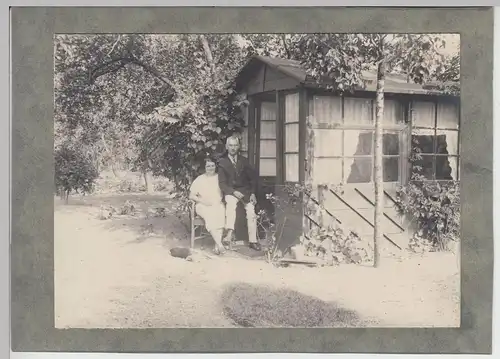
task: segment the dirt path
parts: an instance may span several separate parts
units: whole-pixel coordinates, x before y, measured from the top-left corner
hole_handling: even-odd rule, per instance
[[[327,301],[335,301],[357,311],[366,319],[372,319],[377,326],[459,326],[459,281],[457,257],[451,254],[433,254],[421,258],[417,257],[401,262],[387,257],[378,269],[349,265],[329,268],[275,268],[262,261],[231,257],[209,258],[200,256],[193,262],[171,257],[168,250],[172,245],[187,244],[182,228],[173,218],[119,218],[103,221],[98,219],[98,204],[106,200],[89,198],[86,203],[75,201],[78,205],[56,205],[55,218],[55,261],[56,327],[104,328],[115,327],[222,327],[236,326],[222,313],[221,294],[226,286],[232,283],[247,283],[270,286],[275,288],[284,287]],[[156,234],[141,237],[140,232],[144,225],[151,223]],[[143,209],[152,205],[151,201],[143,203]],[[124,197],[110,200],[124,201]]]

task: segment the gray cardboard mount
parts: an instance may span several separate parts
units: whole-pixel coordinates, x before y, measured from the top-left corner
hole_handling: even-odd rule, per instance
[[[12,190],[11,301],[12,351],[163,352],[354,352],[377,353],[490,353],[492,345],[493,228],[492,164],[493,152],[493,8],[183,8],[156,8],[18,7],[12,9]],[[54,286],[53,135],[53,36],[57,33],[126,33],[261,32],[334,32],[461,33],[461,173],[462,223],[461,328],[395,329],[176,329],[112,330],[54,329]]]

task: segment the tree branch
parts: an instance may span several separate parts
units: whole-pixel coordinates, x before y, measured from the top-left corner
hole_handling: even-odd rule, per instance
[[[287,35],[283,34],[281,35],[281,39],[283,43],[284,49],[288,59],[291,59],[291,55],[286,42],[286,36]]]
[[[215,76],[216,73],[215,66],[211,49],[207,39],[206,38],[202,33],[199,37],[200,40],[204,49],[205,54],[207,59],[207,61],[211,70],[212,76]]]
[[[137,59],[133,57],[120,57],[106,62],[101,64],[94,68],[89,70],[89,82],[93,83],[97,78],[106,74],[109,73],[115,72],[122,68],[128,64],[134,64],[141,67],[148,72],[165,84],[167,84],[171,89],[177,93],[182,93],[179,87],[169,80],[163,77],[157,70]]]
[[[119,34],[117,39],[114,43],[112,47],[108,53],[107,53],[105,57],[107,57],[111,55],[111,54],[114,50],[116,46],[120,40],[121,39],[121,35]]]

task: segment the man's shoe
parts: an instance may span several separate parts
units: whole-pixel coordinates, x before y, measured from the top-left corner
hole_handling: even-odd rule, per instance
[[[253,249],[257,251],[261,251],[262,249],[261,245],[259,244],[261,243],[249,243],[249,248]]]

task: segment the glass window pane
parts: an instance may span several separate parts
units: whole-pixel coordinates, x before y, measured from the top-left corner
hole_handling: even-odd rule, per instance
[[[386,155],[399,155],[399,132],[391,133],[386,131],[383,135],[383,154]]]
[[[458,131],[459,125],[459,108],[458,104],[448,103],[443,103],[438,103],[437,116],[437,128],[457,129]]]
[[[434,153],[434,130],[420,130],[414,129],[412,136],[412,149],[418,149],[420,153]]]
[[[344,125],[356,124],[373,125],[372,106],[372,100],[368,99],[358,98],[352,98],[348,97],[344,99]]]
[[[413,125],[419,127],[430,127],[435,128],[435,104],[432,102],[414,102],[412,106],[412,117]]]
[[[314,184],[330,184],[334,185],[342,183],[342,159],[328,158],[315,158],[314,166],[313,179]]]
[[[432,155],[421,155],[421,159],[417,160],[412,163],[412,174],[417,174],[423,176],[427,179],[433,179],[434,177],[433,158],[435,157]]]
[[[276,157],[276,141],[274,140],[266,140],[260,142],[260,157]]]
[[[443,154],[458,155],[458,131],[451,131],[437,130],[437,149],[436,154]]]
[[[287,181],[294,182],[298,182],[299,180],[299,155],[297,154],[286,154],[285,157],[285,180]]]
[[[333,123],[342,124],[342,101],[340,97],[324,96],[314,96],[313,101],[313,109],[314,119],[315,123]]]
[[[436,180],[457,180],[457,164],[458,162],[456,157],[442,156],[436,156]]]
[[[273,102],[262,102],[261,105],[261,121],[275,121],[276,119],[276,104]]]
[[[344,130],[344,156],[363,155],[368,155],[372,153],[373,141],[373,131],[348,130]]]
[[[259,172],[260,176],[275,176],[276,174],[276,159],[265,159],[261,158],[260,161],[260,165]]]
[[[243,128],[241,136],[241,151],[244,151],[248,150],[248,128],[246,127],[244,128]]]
[[[275,139],[276,137],[276,122],[264,121],[262,121],[260,125],[260,132],[261,136],[259,136],[263,139]]]
[[[298,123],[296,124],[285,124],[285,150],[286,152],[290,152],[299,151],[299,125]]]
[[[342,130],[326,129],[315,129],[314,132],[314,154],[316,157],[329,156],[342,156]]]
[[[357,157],[353,158],[344,158],[344,174],[346,183],[367,183],[372,181],[373,163],[372,157]]]
[[[391,125],[399,124],[404,122],[404,105],[399,102],[395,100],[384,100],[384,124],[393,124]],[[375,104],[374,107],[374,112],[375,110]],[[375,111],[374,114],[375,117]]]
[[[299,96],[296,92],[296,94],[290,94],[286,95],[285,100],[285,122],[298,122],[299,120]]]
[[[399,157],[389,157],[387,158],[383,158],[383,181],[386,182],[398,182],[399,180]]]

